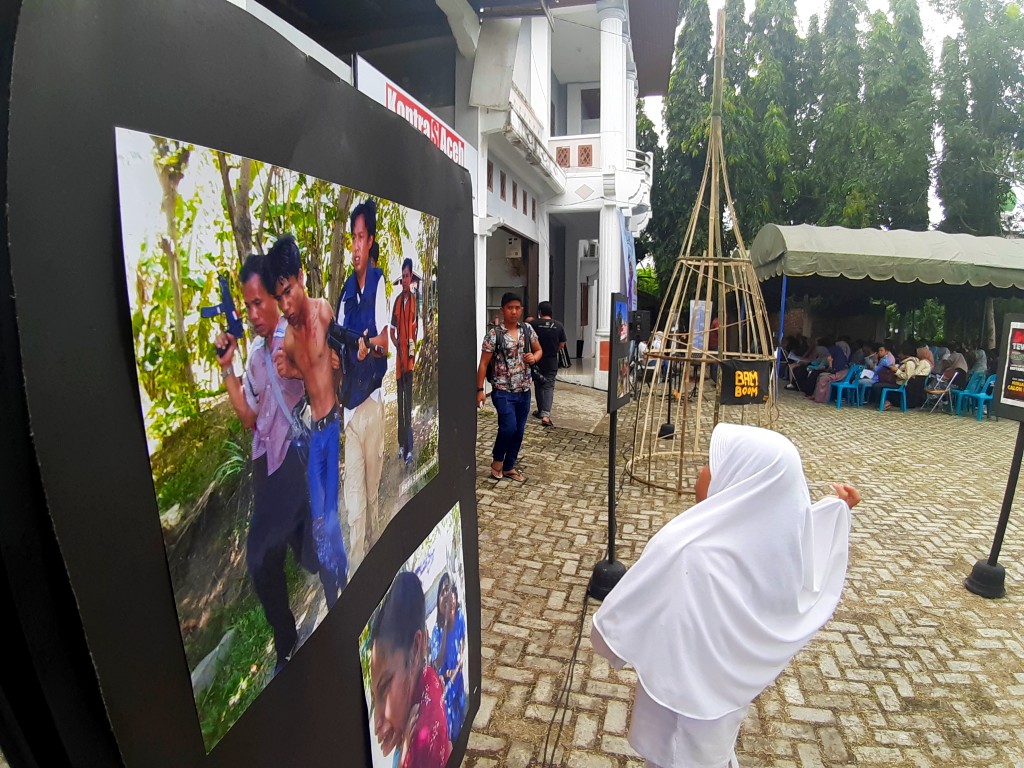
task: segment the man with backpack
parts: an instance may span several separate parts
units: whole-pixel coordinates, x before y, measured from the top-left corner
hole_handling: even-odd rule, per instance
[[[478,408],[486,398],[484,387],[485,378],[492,383],[491,398],[498,415],[498,429],[492,453],[491,477],[496,480],[507,478],[520,482],[525,480],[523,473],[515,467],[530,410],[532,373],[531,368],[542,358],[542,347],[531,327],[520,321],[523,309],[520,297],[510,292],[502,296],[502,325],[490,327],[484,336],[477,376],[477,396]]]
[[[531,324],[540,342],[543,351],[542,357],[537,366],[534,380],[536,392],[537,406],[536,416],[541,419],[542,426],[552,427],[553,423],[550,418],[553,404],[554,388],[558,370],[558,354],[560,349],[564,349],[567,339],[562,325],[552,318],[552,305],[548,300],[538,304],[539,319],[533,320]]]

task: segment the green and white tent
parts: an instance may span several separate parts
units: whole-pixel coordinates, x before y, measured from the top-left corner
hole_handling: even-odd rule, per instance
[[[782,226],[773,224],[764,226],[758,233],[750,248],[750,256],[759,282],[782,276],[793,278],[817,277],[884,282],[937,284],[1024,290],[1024,240],[945,233],[936,231],[917,232],[904,230],[856,229],[807,225]]]

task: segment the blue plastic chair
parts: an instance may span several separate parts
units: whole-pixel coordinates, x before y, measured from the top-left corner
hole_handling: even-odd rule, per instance
[[[983,412],[987,405],[991,414],[991,404],[994,394],[994,388],[996,379],[996,375],[990,375],[985,381],[980,391],[973,393],[963,393],[962,391],[956,401],[956,415],[960,414],[961,404],[966,401],[968,407],[975,407],[977,414],[977,420],[982,422]]]
[[[850,393],[851,403],[859,404],[859,399],[858,384],[860,375],[864,368],[863,365],[855,364],[850,366],[847,375],[843,380],[831,383],[829,394],[829,398],[835,395],[837,409],[841,408],[843,398],[846,393]]]
[[[985,373],[977,372],[971,375],[964,389],[951,391],[952,405],[953,412],[958,416],[960,415],[962,399],[967,396],[974,395],[982,391],[985,384]]]
[[[906,388],[909,379],[902,382],[898,387],[887,387],[882,389],[879,400],[879,411],[884,411],[884,406],[887,401],[888,393],[893,392],[899,393],[900,403],[900,410],[905,413],[907,411]]]

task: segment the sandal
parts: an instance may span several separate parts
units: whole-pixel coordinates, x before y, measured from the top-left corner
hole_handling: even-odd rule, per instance
[[[554,427],[553,423],[550,419],[545,417],[541,419],[541,426],[544,427]]]
[[[503,477],[513,480],[517,482],[524,482],[526,478],[523,474],[519,469],[513,469],[503,473]]]
[[[490,473],[491,479],[498,480],[504,479],[505,475],[502,473],[501,466],[500,462],[494,462],[490,469]],[[495,467],[495,463],[499,466]]]

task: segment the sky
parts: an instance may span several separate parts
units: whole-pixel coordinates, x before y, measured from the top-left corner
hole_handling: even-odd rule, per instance
[[[925,46],[931,54],[934,62],[938,60],[943,39],[948,36],[955,36],[959,31],[959,21],[950,21],[932,7],[929,0],[918,0],[924,29]],[[797,27],[800,34],[805,35],[810,16],[818,13],[820,26],[824,24],[825,9],[827,5],[824,0],[796,0]],[[661,139],[663,145],[665,141],[662,113],[663,109],[663,98],[659,96],[645,98],[645,109]],[[930,219],[933,226],[937,224],[942,217],[941,206],[935,194],[934,184],[930,194]],[[889,0],[867,0],[866,4],[869,14],[880,10],[889,13]],[[709,0],[708,4],[712,19],[712,25],[716,25],[717,11],[725,5],[724,0]],[[756,0],[746,0],[747,19],[754,7]],[[713,46],[713,37],[709,44]]]

